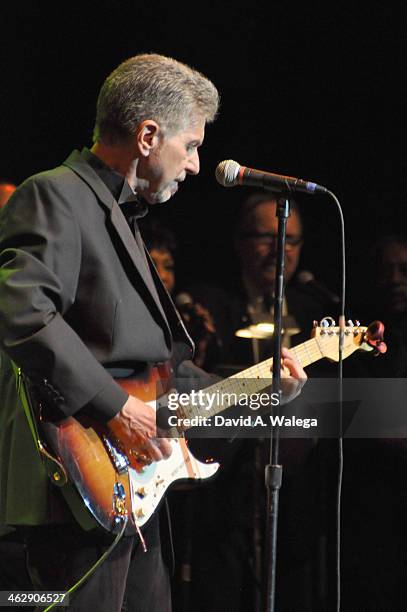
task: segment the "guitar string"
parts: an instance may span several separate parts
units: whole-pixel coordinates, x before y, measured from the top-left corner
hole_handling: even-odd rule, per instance
[[[233,375],[225,380],[205,388],[201,393],[199,405],[189,403],[178,407],[176,413],[179,419],[180,425],[176,428],[183,433],[193,425],[180,424],[204,415],[208,419],[236,404],[236,398],[240,395],[245,394],[249,396],[263,390],[269,386],[265,381],[272,378],[271,370],[274,358],[270,358]],[[330,352],[329,348],[337,339],[337,331],[330,330],[324,335],[320,334],[291,349],[295,357],[300,363],[302,367],[306,367],[324,357],[329,357]],[[348,332],[352,344],[358,344],[357,340],[361,330],[352,330]],[[217,398],[209,403],[208,397]]]
[[[274,359],[270,358],[230,377],[224,381],[215,384],[208,387],[204,390],[204,394],[200,396],[201,402],[199,406],[190,403],[177,409],[177,415],[183,420],[201,416],[205,413],[205,417],[209,418],[230,407],[236,404],[236,396],[246,394],[251,395],[265,389],[269,385],[264,381],[272,379],[270,370]],[[323,357],[323,353],[319,347],[316,339],[313,338],[292,349],[294,355],[304,367]],[[209,402],[204,399],[210,396],[219,400],[213,402],[214,405],[210,407]],[[183,425],[182,430],[184,431],[190,427]],[[222,400],[219,406],[220,397]]]

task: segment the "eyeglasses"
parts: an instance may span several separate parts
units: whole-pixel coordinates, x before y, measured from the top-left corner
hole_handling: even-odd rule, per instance
[[[268,246],[272,244],[277,242],[277,234],[267,232],[261,233],[254,232],[250,233],[245,233],[241,234],[241,238],[251,240],[254,244],[259,245],[263,245]],[[285,241],[285,247],[287,250],[292,249],[300,245],[303,239],[302,236],[298,236],[287,234]]]

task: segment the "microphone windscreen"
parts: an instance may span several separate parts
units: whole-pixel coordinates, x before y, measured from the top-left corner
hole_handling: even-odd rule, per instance
[[[236,162],[232,160],[224,160],[217,165],[215,172],[215,176],[218,183],[225,187],[229,187],[237,185],[237,179],[240,169],[240,165]]]
[[[182,292],[178,294],[177,295],[175,299],[175,303],[178,308],[193,306],[194,302],[192,296],[186,292]]]
[[[301,285],[310,289],[317,295],[335,304],[340,304],[340,298],[336,294],[319,282],[316,279],[312,272],[305,270],[301,270],[297,275],[297,282]]]
[[[306,284],[310,282],[316,281],[315,277],[312,272],[311,272],[307,270],[301,270],[297,275],[297,279],[300,284]]]

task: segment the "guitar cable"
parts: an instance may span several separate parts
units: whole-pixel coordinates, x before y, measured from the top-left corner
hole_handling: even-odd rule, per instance
[[[115,539],[109,547],[88,571],[71,587],[67,590],[65,595],[71,596],[85,581],[89,579],[94,572],[99,568],[109,555],[110,555],[121,539],[125,531],[128,521],[128,515],[123,515],[119,517],[122,521],[122,525],[120,530]],[[45,608],[43,612],[47,612],[55,607],[59,602],[56,601],[46,608]]]

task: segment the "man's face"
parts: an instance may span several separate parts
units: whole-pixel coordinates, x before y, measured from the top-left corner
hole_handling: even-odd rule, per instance
[[[205,122],[204,118],[199,118],[189,127],[175,134],[166,136],[161,134],[156,145],[150,152],[148,157],[143,160],[143,175],[137,191],[151,204],[167,202],[177,191],[179,183],[185,180],[188,174],[194,175],[198,174],[200,168],[198,148],[202,143],[204,138]]]
[[[401,314],[407,312],[407,247],[399,243],[393,243],[386,246],[383,253],[377,269],[377,284],[381,294],[381,298],[385,305],[387,310],[392,314]]]
[[[157,271],[164,285],[169,293],[171,294],[174,289],[175,283],[175,269],[174,260],[170,252],[166,248],[161,249],[155,248],[150,249],[150,255],[157,269]]]
[[[257,205],[248,215],[241,230],[242,237],[239,239],[238,250],[241,263],[244,272],[260,291],[265,291],[274,287],[276,268],[278,222],[276,215],[276,204],[273,200]],[[285,272],[285,281],[290,280],[298,265],[302,243],[302,227],[298,214],[293,210],[287,220],[286,231]]]

